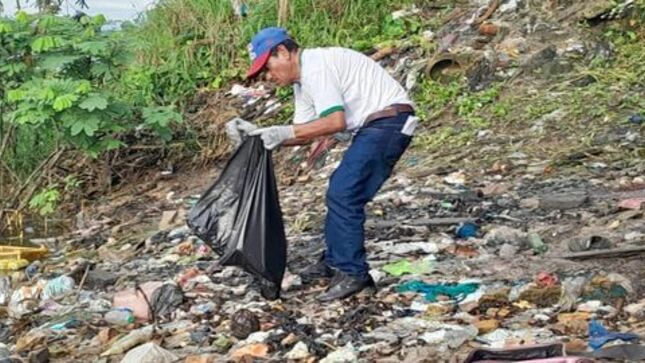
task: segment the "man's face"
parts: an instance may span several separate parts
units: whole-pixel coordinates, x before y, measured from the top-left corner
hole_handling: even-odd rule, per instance
[[[287,86],[293,84],[297,79],[297,71],[294,59],[297,55],[290,53],[287,49],[282,46],[278,46],[278,50],[276,55],[270,56],[265,66],[264,75],[267,80],[279,86]]]

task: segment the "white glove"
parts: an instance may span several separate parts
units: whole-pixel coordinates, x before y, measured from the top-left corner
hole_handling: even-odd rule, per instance
[[[226,133],[229,139],[234,146],[237,147],[240,145],[244,136],[257,129],[257,126],[253,124],[238,117],[226,122],[225,129]]]
[[[249,133],[250,136],[255,136],[259,135],[263,141],[265,149],[271,150],[288,140],[295,138],[295,131],[294,126],[273,126],[255,130]]]

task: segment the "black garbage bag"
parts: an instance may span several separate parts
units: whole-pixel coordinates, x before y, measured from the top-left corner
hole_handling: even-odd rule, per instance
[[[211,246],[215,252],[221,256],[220,261],[222,265],[240,266],[260,279],[262,294],[266,299],[277,299],[286,264],[286,240],[271,155],[263,146],[260,136],[247,138],[235,152],[214,184],[208,188],[189,213],[187,223],[194,233]]]

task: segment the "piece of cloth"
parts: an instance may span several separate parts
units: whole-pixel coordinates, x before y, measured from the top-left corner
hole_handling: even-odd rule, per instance
[[[475,283],[451,284],[430,284],[417,280],[411,280],[397,287],[397,292],[411,292],[424,293],[426,301],[433,302],[437,301],[437,297],[440,295],[444,295],[449,297],[452,299],[459,301],[463,300],[466,296],[478,290],[479,284]]]
[[[295,138],[295,131],[293,126],[273,126],[255,130],[249,133],[250,136],[260,136],[263,142],[264,147],[268,150],[272,150],[286,141]]]
[[[594,320],[590,320],[588,329],[589,337],[589,346],[595,350],[597,350],[607,343],[607,342],[619,339],[625,341],[639,340],[639,335],[632,333],[626,333],[610,332],[603,326],[601,322]]]
[[[371,200],[391,173],[392,169],[409,145],[412,138],[399,132],[411,114],[400,114],[395,117],[374,121],[358,131],[346,152],[339,166],[332,174],[326,196],[327,212],[325,224],[325,240],[327,247],[325,254],[325,262],[350,276],[366,278],[369,270],[364,243],[365,205]]]
[[[385,265],[382,269],[386,272],[393,276],[397,277],[406,274],[424,274],[431,271],[431,265],[429,261],[424,260],[420,260],[411,262],[407,260],[403,259],[403,260]]]
[[[301,53],[300,64],[300,81],[294,85],[295,108],[294,119],[295,124],[305,123],[341,110],[345,112],[347,130],[354,131],[361,127],[366,117],[393,104],[413,104],[403,87],[378,64],[370,58],[358,52],[344,48],[332,47],[326,48],[303,49]]]

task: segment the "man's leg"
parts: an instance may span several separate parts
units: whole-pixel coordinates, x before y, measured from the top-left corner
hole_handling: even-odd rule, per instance
[[[349,277],[362,281],[369,279],[364,240],[365,205],[371,200],[391,173],[393,167],[409,144],[411,138],[388,126],[398,125],[398,131],[408,117],[401,115],[394,118],[378,121],[385,128],[369,127],[361,130],[355,137],[339,166],[331,178],[327,195],[327,215],[325,229],[325,238],[327,246],[325,257],[327,263]]]

